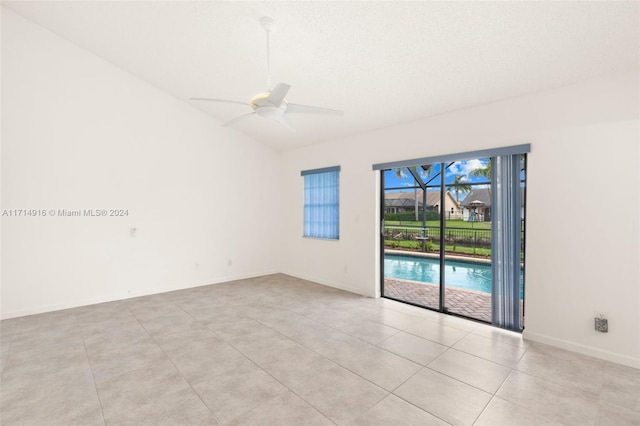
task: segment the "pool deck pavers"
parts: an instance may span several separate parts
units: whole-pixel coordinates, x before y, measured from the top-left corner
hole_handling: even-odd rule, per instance
[[[449,312],[480,320],[486,322],[491,322],[491,295],[486,293],[449,287],[445,289],[445,305]],[[438,309],[439,303],[439,286],[435,284],[427,283],[391,278],[385,278],[384,283],[384,296],[422,306],[428,307],[434,309]],[[522,319],[523,305],[521,300],[521,317]]]

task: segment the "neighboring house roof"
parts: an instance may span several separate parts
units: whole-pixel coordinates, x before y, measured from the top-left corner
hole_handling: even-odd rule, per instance
[[[385,206],[402,207],[415,207],[415,196],[413,191],[410,192],[394,192],[385,194]],[[440,190],[435,191],[427,191],[427,207],[433,207],[440,204]],[[423,200],[422,190],[418,190],[417,192],[418,204],[420,208],[422,205],[422,198]],[[445,193],[456,206],[457,204],[455,199],[451,194],[449,190]]]
[[[469,204],[474,201],[480,201],[483,203],[481,207],[491,207],[491,196],[490,192],[488,188],[477,188],[471,190],[459,204],[463,207],[469,207]],[[521,188],[521,205],[524,205],[524,188]]]
[[[484,207],[489,207],[491,204],[491,198],[490,193],[488,188],[476,188],[478,189],[473,189],[469,192],[467,194],[464,199],[460,203],[460,205],[467,208],[472,201],[482,201]]]
[[[415,207],[415,201],[412,197],[411,199],[407,198],[397,198],[391,199],[385,198],[385,206],[390,207],[408,207],[412,208]],[[418,206],[422,208],[422,202],[420,198],[418,201]]]
[[[398,207],[415,208],[415,196],[413,191],[411,192],[403,192],[385,193],[385,206],[390,207]],[[421,191],[418,191],[418,205],[420,209],[422,206],[422,198]]]

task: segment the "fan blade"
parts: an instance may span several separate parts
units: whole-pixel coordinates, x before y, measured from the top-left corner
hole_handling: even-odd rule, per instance
[[[298,113],[321,114],[329,114],[340,115],[340,116],[344,115],[344,111],[338,110],[309,106],[289,103],[287,105],[287,113]]]
[[[290,88],[290,85],[283,83],[278,83],[268,96],[267,100],[277,106],[280,106]]]
[[[190,98],[190,100],[201,101],[208,101],[225,103],[229,103],[245,105],[251,106],[249,103],[245,102],[230,100],[223,99],[205,98]]]
[[[295,133],[296,131],[294,127],[291,124],[289,120],[286,116],[287,115],[281,115],[280,117],[276,118],[276,120],[289,130]]]
[[[250,113],[238,116],[222,124],[223,127],[227,127],[250,116],[255,115],[255,111]]]

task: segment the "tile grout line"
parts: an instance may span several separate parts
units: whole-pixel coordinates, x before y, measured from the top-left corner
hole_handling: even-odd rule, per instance
[[[107,424],[104,412],[102,400],[101,400],[98,389],[94,373],[92,364],[86,348],[86,342],[82,325],[77,315],[78,314],[74,314],[78,323],[78,327],[79,327],[83,345],[85,357],[89,366],[90,372],[94,386],[95,394],[98,401],[103,422],[104,426]]]
[[[219,339],[224,342],[236,351],[255,366],[268,375],[289,391],[306,403],[325,418],[335,424],[333,420],[308,401],[287,386],[263,368],[252,359],[248,357],[245,353],[237,348],[231,343],[221,338]],[[300,343],[284,335],[277,330],[245,314],[241,314],[249,319],[256,321],[284,337],[302,346]],[[215,336],[215,332],[212,331],[205,325],[191,314],[180,306],[176,304],[181,310],[198,322],[206,329],[210,330]],[[195,392],[210,412],[211,410],[196,390],[192,386],[190,382],[183,376],[183,378]],[[267,402],[254,407],[229,420],[229,422],[258,408]],[[167,354],[167,356],[181,375],[183,375],[178,368],[173,362]],[[212,413],[220,425],[224,424]]]
[[[385,389],[345,367],[332,360],[299,342],[281,333],[281,332],[258,320],[247,316],[247,317],[269,328],[275,332],[299,345],[304,348],[323,358],[334,365],[336,367],[344,369],[388,393],[390,393]],[[230,343],[226,342],[251,362],[283,386],[302,400],[323,416],[333,423],[337,425],[331,418],[317,407],[296,392],[271,374],[250,358],[245,354]],[[317,322],[314,319],[304,317],[312,321]],[[374,406],[384,398],[384,397],[375,403]],[[318,322],[318,324],[331,328],[325,325]],[[250,411],[259,407],[255,407]],[[335,331],[339,330],[331,329]]]
[[[336,424],[328,415],[324,413],[318,408],[305,399],[300,395],[292,389],[275,377],[252,359],[250,358],[243,352],[228,342],[225,342],[229,345],[246,359],[249,361],[266,374],[276,381],[285,388],[306,403],[324,417],[328,420],[335,424]],[[264,403],[252,408],[245,412],[240,414],[233,419],[232,420],[252,411],[265,404]],[[298,344],[300,343],[293,341]]]
[[[388,390],[373,382],[369,379],[364,377],[348,368],[328,358],[322,354],[317,352],[313,349],[306,346],[303,343],[293,340],[297,343],[309,350],[326,359],[334,364],[338,367],[343,368],[348,371],[360,378],[376,386],[386,392],[388,393],[373,405],[368,410],[361,414],[361,416],[374,407],[379,403],[390,395],[393,395],[403,400],[405,399],[394,393],[397,389],[425,368],[427,367],[416,362],[421,367],[416,372],[412,374],[405,380],[397,386],[391,391]],[[332,327],[322,323],[312,318],[304,317],[319,324],[326,327],[339,332],[347,336],[352,337],[345,333]],[[402,358],[415,363],[415,362],[385,349],[369,343],[364,341],[373,347],[377,348],[394,355],[402,357]],[[424,412],[439,418],[434,414],[427,411],[422,408],[415,405],[405,400],[405,401],[409,403]],[[404,332],[404,330],[399,330],[399,332]],[[275,331],[279,333],[278,329],[273,331]],[[423,337],[417,336],[415,336],[421,338]],[[305,400],[309,404],[311,403]],[[282,335],[285,337],[289,337]]]
[[[507,378],[503,383],[496,393],[496,397],[504,400],[521,408],[525,410],[533,413],[537,415],[553,421],[559,423],[563,423],[557,419],[553,419],[547,416],[546,413],[536,411],[515,401],[510,400],[499,396],[497,394],[504,386],[507,381],[514,373],[521,374],[528,376],[535,381],[540,382],[545,382],[554,386],[575,392],[586,392],[559,384],[544,378],[535,375],[530,373],[518,370],[514,367],[510,374]],[[599,398],[594,397],[594,399],[598,399],[599,402]],[[597,421],[597,417],[595,420]]]
[[[512,370],[495,393],[489,403],[485,408],[481,414],[485,412],[489,404],[495,399],[499,399],[511,404],[515,405],[522,409],[553,422],[559,423],[558,420],[547,416],[546,413],[534,411],[528,407],[522,405],[518,403],[502,397],[498,395],[498,394],[512,375],[515,373],[519,373],[527,375],[533,378],[533,379],[537,379],[537,377],[521,371],[512,368]],[[473,422],[476,423],[480,416]]]
[[[165,351],[155,338],[138,318],[135,313],[130,311],[131,313],[145,331],[151,338],[161,351],[168,361],[172,364],[176,371],[198,398],[210,413],[219,425],[223,424],[213,412],[211,409],[202,398],[202,397],[195,389],[189,380],[186,379],[183,374],[171,358]],[[170,300],[171,303],[191,317],[195,320],[202,325],[200,321],[184,310],[177,304],[174,301]]]
[[[239,350],[232,344],[224,339],[220,338],[220,340],[227,344],[241,355],[247,360],[252,363],[262,371],[269,375],[271,377],[287,389],[291,391],[291,390],[278,380],[263,369],[258,365],[243,352]],[[191,383],[182,374],[171,358],[167,355],[170,360],[176,369],[183,378],[189,385],[198,396],[203,403],[212,414],[216,420],[221,425],[223,424],[211,410],[211,409],[202,398],[202,397],[193,387]],[[186,311],[180,306],[176,304],[178,307],[180,309],[196,321],[206,329],[210,331],[215,335],[215,332],[211,331],[209,328],[187,311]],[[256,409],[265,404],[260,404],[255,406],[231,419],[228,421],[232,421],[237,418]],[[316,408],[312,406],[314,409]]]
[[[478,388],[478,387],[436,370],[429,367],[430,364],[451,350],[455,350],[452,345],[447,347],[447,349],[441,353],[406,380],[394,389],[391,394],[420,409],[446,422],[446,420],[439,417],[435,414],[421,408],[412,403],[401,396],[395,393],[395,391],[412,378],[421,372],[427,369],[435,373],[440,374],[451,379],[480,391],[491,395],[491,397],[477,416],[472,423],[473,425],[486,410],[491,401],[495,398],[498,391],[502,386],[513,370],[510,367],[511,370],[494,393],[487,392],[486,390]],[[471,355],[482,360],[492,362],[483,358]],[[470,330],[467,335],[471,334]],[[499,365],[499,364],[493,363]]]
[[[487,410],[490,404],[495,400],[493,399],[499,398],[494,394],[489,400],[477,416],[476,416],[471,424],[473,425],[477,424],[476,423],[482,416]]]
[[[426,413],[439,419],[448,424],[452,424],[435,414],[428,411],[407,400],[403,397],[393,392],[389,394],[392,395],[400,399]],[[426,367],[424,367],[415,373],[412,377],[416,375]]]
[[[427,366],[429,365],[422,365],[400,355],[381,347],[372,344],[368,342],[362,342],[369,344],[373,347],[383,350],[393,355],[395,355],[421,366],[418,370],[397,386],[393,390],[389,391],[381,386],[362,376],[356,372],[330,359],[310,348],[301,343],[296,341],[297,343],[319,355],[354,374],[376,386],[377,386],[393,395],[398,396],[394,393],[397,389],[416,375],[421,371],[427,368],[431,371],[441,374],[451,379],[464,384],[472,387],[480,391],[491,394],[485,390],[473,385],[462,381],[458,379],[447,375],[443,373],[432,369]],[[447,346],[447,349],[438,355],[432,360],[428,363],[434,362],[433,361],[438,358],[451,349],[456,350],[452,347],[473,332],[473,328],[472,330],[467,330],[465,335],[449,346],[445,345],[442,346]],[[347,336],[355,338],[355,337],[341,331],[307,316],[304,317],[308,319],[326,327],[346,335]],[[468,354],[467,354],[488,362],[501,366],[512,369],[512,368],[486,359],[473,354]],[[412,335],[425,340],[438,344],[442,345],[442,343],[433,341],[425,338],[421,336],[415,335],[411,333],[404,330],[399,330],[399,332],[405,332]],[[455,329],[461,331],[465,331],[454,327],[449,326],[434,322],[437,325]],[[282,335],[279,331],[272,328],[275,331]],[[270,328],[268,325],[261,322],[264,325]],[[487,340],[495,340],[489,338]],[[506,377],[502,382],[506,381]],[[288,336],[284,335],[283,336],[288,338]],[[379,323],[379,324],[386,325],[386,324]],[[422,411],[426,411],[420,408]],[[460,352],[467,353],[462,351]],[[390,338],[394,336],[390,336]],[[259,320],[256,321],[260,322]]]
[[[265,326],[287,339],[292,341],[297,344],[330,362],[339,368],[345,369],[347,371],[388,393],[384,397],[377,401],[371,408],[376,405],[390,394],[391,392],[377,384],[331,359],[298,341],[291,338],[285,335],[278,330],[264,323],[257,319],[247,316],[247,318],[254,320]],[[261,367],[261,366],[251,359],[243,352],[238,349],[230,343],[225,341],[228,344],[263,371],[298,397],[304,401],[329,420],[336,424],[331,418],[317,407],[297,393]],[[307,319],[349,337],[355,338],[339,330],[333,328],[313,319],[303,315]],[[370,345],[373,347],[377,347],[367,342],[362,342]],[[251,411],[257,407],[254,408],[246,412]]]

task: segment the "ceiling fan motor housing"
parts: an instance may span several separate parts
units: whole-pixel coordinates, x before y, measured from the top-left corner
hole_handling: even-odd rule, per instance
[[[268,92],[258,94],[251,99],[250,104],[256,113],[260,116],[264,118],[271,118],[271,119],[280,117],[284,115],[287,109],[287,103],[284,99],[279,106],[271,102],[268,98],[272,93]]]

